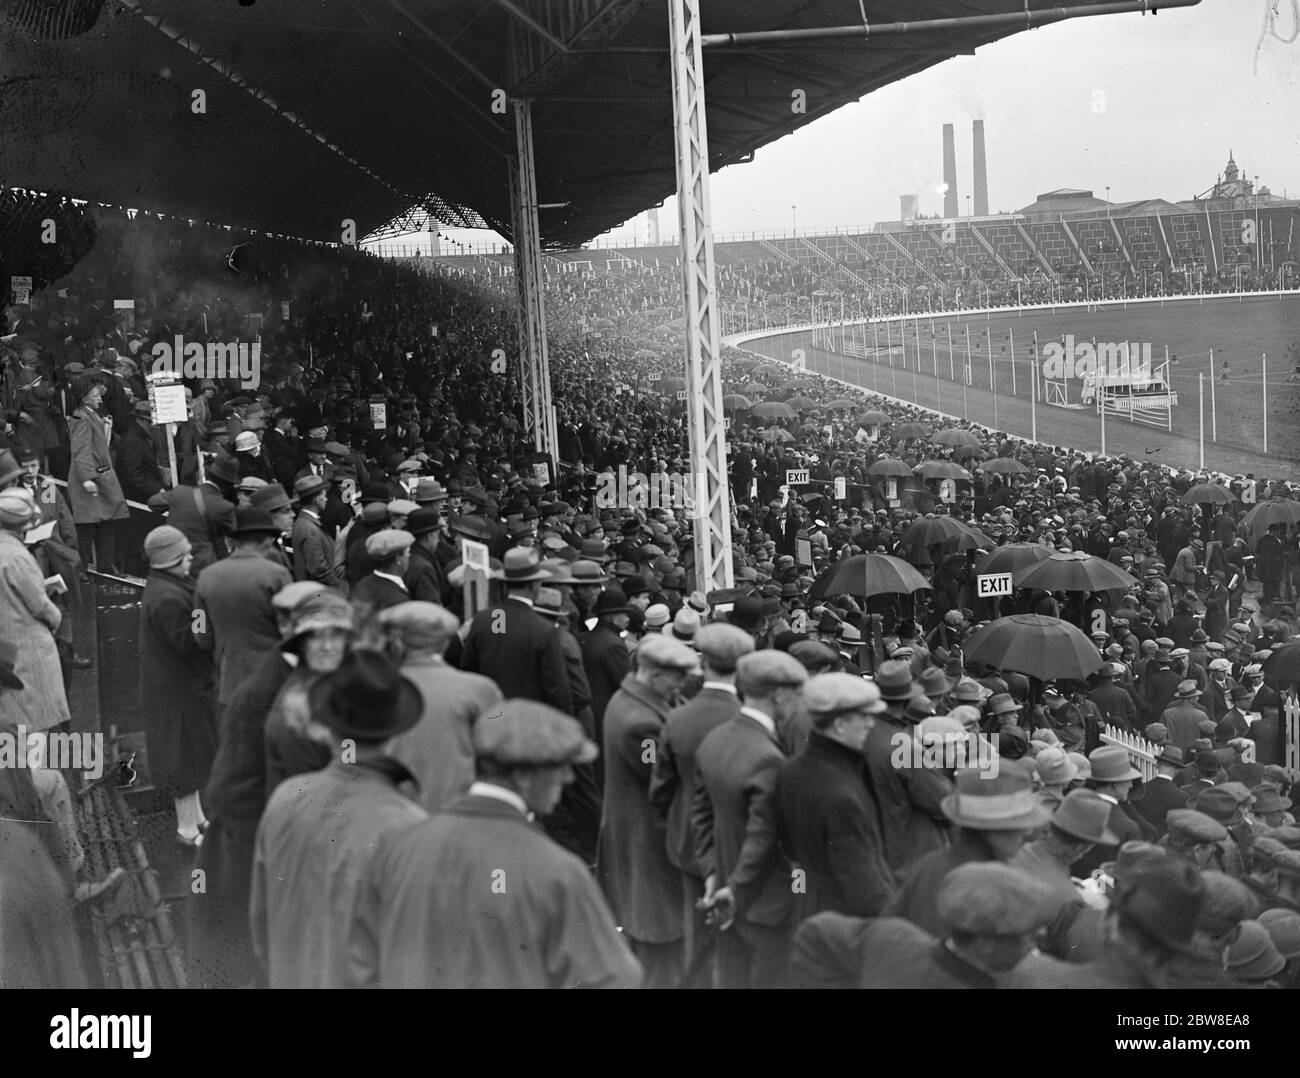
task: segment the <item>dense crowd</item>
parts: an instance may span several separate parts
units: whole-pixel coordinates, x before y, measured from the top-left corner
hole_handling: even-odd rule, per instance
[[[242,252],[180,225],[108,223],[79,269],[7,312],[4,448],[0,448],[0,733],[24,726],[36,744],[69,726],[68,677],[86,663],[67,627],[89,570],[144,579],[139,639],[149,781],[173,800],[177,841],[206,883],[187,900],[189,982],[214,986],[1237,987],[1292,984],[1300,961],[1300,832],[1292,819],[1284,699],[1300,679],[1295,638],[1299,504],[1291,487],[1259,477],[1201,475],[1030,443],[976,427],[939,431],[925,412],[729,350],[726,361],[734,589],[716,589],[695,574],[686,410],[675,394],[681,331],[665,323],[672,295],[644,274],[595,290],[566,281],[548,311],[560,459],[549,462],[523,437],[511,348],[514,314],[504,294],[468,279],[428,276],[350,252],[301,251],[255,241]],[[71,911],[120,885],[89,868],[59,770],[0,768],[0,984],[77,984],[84,978]],[[172,434],[154,424],[145,377],[155,342],[248,340],[261,334],[261,383],[189,378],[190,418]],[[1024,648],[995,660],[985,646],[994,623],[1060,633],[1073,644],[1074,673],[1049,675]],[[1049,571],[1007,597],[980,597],[990,558]],[[462,563],[462,539],[487,547],[488,579]],[[137,296],[130,319],[113,315],[112,296]]]

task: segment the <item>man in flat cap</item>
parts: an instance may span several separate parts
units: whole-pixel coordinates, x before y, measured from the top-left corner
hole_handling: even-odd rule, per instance
[[[488,677],[455,669],[443,657],[459,626],[459,620],[446,609],[429,601],[411,600],[381,610],[375,620],[391,652],[399,656],[400,673],[416,685],[423,699],[422,720],[388,744],[388,753],[412,772],[419,784],[418,801],[428,812],[435,812],[467,791],[474,778],[473,726],[476,719],[503,700],[500,689]]]
[[[777,777],[775,796],[779,841],[792,858],[794,905],[791,924],[826,909],[864,917],[880,914],[895,880],[883,855],[883,842],[877,803],[865,781],[861,749],[885,705],[875,685],[852,675],[839,672],[813,676],[804,688],[804,705],[811,719],[812,729],[805,749],[783,765]]]
[[[411,988],[484,988],[637,987],[642,977],[586,864],[545,835],[531,819],[554,812],[574,763],[591,763],[597,751],[576,720],[534,700],[511,699],[490,709],[473,726],[477,778],[467,793],[421,824],[383,837],[363,885],[351,939],[356,983]]]
[[[649,799],[650,780],[663,728],[689,674],[698,668],[697,656],[689,647],[660,633],[645,636],[637,648],[635,672],[628,674],[606,708],[603,731],[605,763],[603,809],[598,852],[598,875],[621,925],[645,971],[645,987],[675,987],[681,975],[681,941],[684,934],[681,872],[668,859],[663,830]]]
[[[695,954],[697,937],[703,928],[703,918],[695,903],[704,896],[704,874],[696,858],[691,823],[692,799],[696,781],[696,751],[709,732],[740,714],[740,704],[735,686],[737,661],[755,650],[753,637],[732,625],[712,624],[697,629],[694,642],[703,668],[703,688],[688,702],[670,710],[659,740],[652,769],[648,798],[666,827],[666,849],[669,861],[682,873],[685,964],[688,968]]]
[[[885,845],[884,855],[894,873],[923,855],[947,845],[947,825],[940,804],[952,791],[951,782],[940,769],[917,766],[899,766],[897,750],[900,740],[912,738],[917,719],[907,713],[907,703],[914,693],[910,662],[903,660],[891,660],[880,664],[875,682],[887,706],[869,735],[864,750],[867,774],[879,807]]]
[[[257,830],[250,903],[253,946],[269,988],[332,988],[354,987],[347,943],[363,881],[378,840],[386,833],[404,830],[428,816],[400,787],[414,779],[409,770],[385,753],[385,742],[418,724],[424,707],[419,691],[382,653],[361,649],[347,656],[337,670],[318,681],[309,693],[313,717],[329,730],[333,745],[330,763],[322,770],[290,777],[272,793]]]
[[[772,988],[784,986],[791,893],[789,867],[777,847],[772,795],[778,770],[785,759],[782,730],[797,714],[807,673],[796,659],[779,651],[763,650],[742,656],[737,664],[736,687],[742,702],[740,713],[708,734],[698,748],[698,771],[691,819],[696,858],[706,877],[705,907],[721,910],[718,966],[721,988]]]
[[[370,561],[371,569],[351,586],[349,595],[355,614],[355,621],[358,627],[365,626],[379,611],[409,600],[410,596],[403,577],[410,563],[410,548],[415,539],[409,532],[386,527],[365,539],[365,551]]]
[[[833,913],[822,913],[803,923],[795,934],[793,964],[800,984],[811,987],[990,989],[1000,987],[1000,980],[1012,972],[1033,949],[1036,934],[1052,915],[1054,904],[1046,887],[1027,873],[1007,865],[993,862],[966,864],[954,869],[941,883],[936,901],[940,928],[934,936],[906,920],[889,916],[867,920]],[[1064,964],[1039,959],[1058,968]]]

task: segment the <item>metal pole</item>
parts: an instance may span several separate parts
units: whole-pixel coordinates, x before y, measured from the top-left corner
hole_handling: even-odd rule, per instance
[[[947,334],[950,363],[950,380],[955,381],[955,362],[953,346],[951,336],[951,323],[947,323]]]
[[[873,348],[872,353],[874,378],[873,380],[875,392],[879,393],[879,367],[878,344],[878,323],[873,319],[871,323],[873,339]],[[865,342],[865,332],[864,334],[864,344]]]
[[[1038,367],[1036,356],[1031,365],[1031,441],[1037,443],[1036,399],[1038,394]]]
[[[1263,435],[1263,451],[1266,456],[1268,452],[1268,413],[1267,358],[1266,353],[1262,353],[1262,383],[1263,417],[1262,423]]]
[[[969,327],[968,323],[965,327],[966,345],[966,365],[963,375],[963,419],[968,419],[968,410],[967,401],[969,384],[973,376]]]
[[[1106,402],[1104,385],[1099,385],[1098,390],[1098,397],[1100,404],[1099,410],[1101,427],[1101,443],[1100,452],[1102,456],[1106,456]]]
[[[1013,397],[1017,395],[1015,359],[1014,332],[1013,327],[1009,327],[1009,349],[1011,369],[1012,391]]]
[[[1212,441],[1217,442],[1217,419],[1216,398],[1214,364],[1214,356],[1213,349],[1210,349],[1210,368],[1209,372],[1210,378],[1211,420]]]
[[[700,0],[670,0],[669,11],[673,108],[686,335],[689,435],[693,475],[698,476],[694,528],[696,584],[700,587],[718,589],[733,587],[731,514],[721,377],[721,344],[710,201],[709,162],[700,22]]]
[[[920,360],[919,324],[913,327],[916,334],[916,360],[917,364],[913,371],[913,399],[919,406],[919,392],[918,383]]]
[[[1204,472],[1205,464],[1205,440],[1204,373],[1198,371],[1198,397],[1199,419],[1199,469]]]
[[[989,328],[986,324],[986,346],[988,353],[989,370],[991,391],[993,396],[993,426],[996,430],[999,425],[998,418],[997,395],[995,373],[991,348],[991,337]]]
[[[892,321],[886,321],[887,335],[887,348],[891,370],[891,375],[892,395],[897,397],[897,393],[896,372],[894,366],[892,348]]]
[[[942,412],[940,380],[938,375],[937,360],[937,343],[932,333],[932,359],[936,388],[936,410]]]

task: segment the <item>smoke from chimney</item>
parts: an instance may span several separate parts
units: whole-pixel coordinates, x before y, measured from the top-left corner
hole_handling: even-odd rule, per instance
[[[978,216],[985,216],[989,213],[984,123],[983,119],[978,119],[973,122],[973,180],[974,214]]]
[[[955,156],[955,143],[954,128],[952,124],[943,124],[943,174],[945,187],[944,200],[944,217],[953,219],[959,215],[958,206],[957,175]]]

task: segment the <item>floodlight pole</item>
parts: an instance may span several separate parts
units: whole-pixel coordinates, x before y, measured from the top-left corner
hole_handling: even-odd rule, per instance
[[[525,434],[532,439],[535,450],[551,455],[553,467],[558,467],[558,445],[551,396],[543,290],[544,276],[541,258],[530,99],[516,99],[512,101],[517,153],[509,162],[509,173],[516,282],[519,296],[518,316],[519,338],[519,376],[524,415]]]
[[[696,586],[707,590],[733,587],[731,516],[721,378],[721,348],[710,203],[709,165],[701,36],[700,0],[668,0],[677,178],[684,300],[690,455],[697,488],[694,525]]]

